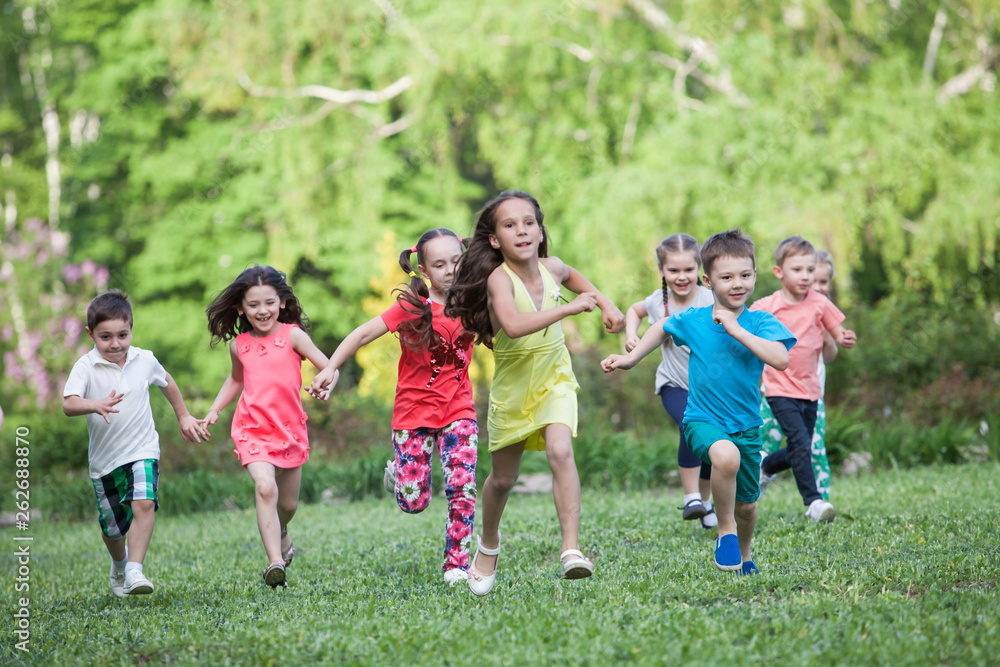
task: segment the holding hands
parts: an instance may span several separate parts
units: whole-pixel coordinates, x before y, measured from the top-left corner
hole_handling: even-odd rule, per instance
[[[601,306],[602,314],[602,320],[606,328],[606,333],[619,333],[625,326],[625,317],[621,311],[612,302],[608,301],[605,305]],[[631,352],[631,349],[626,342],[626,349]],[[636,344],[639,338],[636,338]]]
[[[318,373],[313,380],[307,391],[312,397],[322,400],[327,401],[339,378],[339,369],[332,369],[328,367]]]

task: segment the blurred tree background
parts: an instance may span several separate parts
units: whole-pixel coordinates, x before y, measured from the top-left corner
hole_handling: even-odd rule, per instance
[[[773,291],[772,252],[779,239],[798,232],[835,255],[837,297],[859,335],[859,346],[831,366],[828,399],[857,420],[937,424],[948,418],[985,428],[999,411],[998,332],[1000,328],[1000,118],[996,77],[1000,44],[1000,10],[993,0],[788,0],[778,3],[719,0],[517,0],[504,3],[410,0],[337,2],[258,0],[44,1],[0,0],[0,313],[1,399],[10,423],[36,423],[52,462],[80,467],[86,456],[85,427],[61,416],[61,383],[88,341],[80,326],[86,302],[103,288],[118,287],[130,293],[135,309],[135,344],[153,351],[178,381],[194,413],[202,414],[228,371],[228,353],[209,347],[203,308],[244,266],[266,262],[286,272],[312,321],[314,341],[329,354],[348,332],[390,304],[389,290],[403,278],[394,258],[428,228],[442,225],[467,234],[477,208],[501,189],[518,186],[537,195],[546,213],[553,253],[580,268],[624,310],[658,286],[652,248],[666,235],[683,230],[700,238],[738,225],[753,235],[758,247],[758,297]],[[334,452],[385,445],[394,371],[393,340],[353,363],[329,405],[311,403],[314,449]],[[627,429],[651,435],[667,428],[651,391],[654,361],[624,381],[582,370],[581,404],[591,437]],[[221,423],[210,448],[183,447],[164,401],[157,402],[165,460],[179,466],[235,468]],[[621,343],[602,334],[598,317],[579,317],[568,328],[578,368]],[[480,382],[489,374],[489,353],[477,349]]]

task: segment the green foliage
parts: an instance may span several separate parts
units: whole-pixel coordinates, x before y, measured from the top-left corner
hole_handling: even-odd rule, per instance
[[[31,665],[78,664],[485,664],[643,664],[768,664],[822,666],[833,664],[992,665],[1000,635],[996,579],[1000,556],[993,534],[1000,517],[996,464],[922,468],[846,479],[837,486],[839,518],[830,525],[808,523],[793,483],[773,486],[761,506],[753,554],[762,574],[749,579],[717,571],[712,563],[713,534],[680,519],[674,494],[585,493],[580,547],[596,561],[595,577],[584,581],[558,580],[559,532],[550,495],[512,497],[504,514],[504,540],[496,589],[481,601],[464,588],[446,589],[440,571],[445,509],[439,497],[420,515],[404,515],[388,498],[346,505],[301,507],[290,528],[296,548],[287,589],[271,591],[259,580],[265,558],[251,509],[177,517],[161,509],[144,570],[157,587],[152,595],[115,600],[108,589],[108,559],[95,523],[32,526],[30,577],[31,653],[16,653],[10,640],[0,650],[0,659]],[[16,556],[6,553],[1,562],[9,572],[17,567]],[[17,609],[12,589],[4,600],[7,609]]]
[[[999,411],[995,365],[1000,219],[1000,125],[995,112],[996,59],[983,58],[1000,40],[1000,15],[994,2],[964,0],[939,6],[949,17],[932,73],[922,71],[936,4],[803,1],[789,6],[728,0],[695,3],[519,1],[484,7],[455,2],[306,3],[157,0],[152,2],[59,3],[7,0],[0,20],[0,168],[4,213],[3,272],[0,349],[5,378],[0,399],[9,410],[57,409],[62,377],[81,350],[66,328],[90,296],[107,286],[129,291],[135,307],[135,344],[153,350],[177,380],[195,413],[213,397],[230,366],[225,349],[208,349],[203,307],[246,265],[266,262],[286,271],[312,320],[314,341],[327,353],[368,316],[366,298],[383,298],[384,261],[432,225],[468,231],[474,210],[502,187],[523,187],[538,195],[547,215],[553,252],[581,270],[623,308],[658,286],[651,250],[665,235],[682,230],[701,238],[737,225],[753,233],[764,294],[773,247],[784,236],[800,233],[834,254],[842,303],[860,333],[860,347],[831,366],[831,397],[870,416],[885,407],[928,424],[954,414],[976,420]],[[583,383],[582,442],[611,451],[632,447],[610,431],[629,428],[645,444],[656,426],[630,418],[640,390],[603,389],[603,379]],[[332,426],[317,434],[317,446],[344,450],[374,441],[345,410],[344,437]],[[41,262],[23,252],[36,218],[51,239],[69,233],[69,247]],[[402,91],[383,100],[342,103],[319,98],[306,85],[381,92],[396,83]],[[943,96],[947,82],[981,62],[985,70],[977,85],[959,95]],[[581,348],[601,340],[600,318],[585,315],[574,321]],[[69,284],[63,266],[109,268],[85,283]],[[167,434],[165,442],[192,469],[196,451]],[[43,306],[19,327],[12,299]],[[221,438],[211,447],[212,467],[229,457]],[[58,194],[46,171],[58,163]],[[58,137],[42,121],[57,119]],[[609,430],[589,431],[599,419]]]

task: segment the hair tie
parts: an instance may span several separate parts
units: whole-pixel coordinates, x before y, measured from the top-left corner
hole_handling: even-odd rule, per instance
[[[409,273],[409,275],[412,279],[412,277],[416,277],[416,273],[415,272],[411,270]]]
[[[411,253],[415,253],[418,252],[418,248],[417,245],[414,245],[410,250]]]

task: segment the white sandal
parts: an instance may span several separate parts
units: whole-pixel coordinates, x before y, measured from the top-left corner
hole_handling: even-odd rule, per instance
[[[491,549],[483,547],[481,541],[481,537],[477,535],[477,543],[476,552],[488,556],[497,556],[497,560],[494,567],[494,571],[491,575],[486,575],[480,572],[475,564],[476,558],[474,554],[468,570],[468,583],[471,590],[476,596],[483,597],[490,593],[494,586],[498,567],[498,558],[501,547],[501,541],[498,539],[498,545],[495,549]]]
[[[565,551],[560,554],[560,560],[562,564],[562,579],[579,579],[589,577],[593,574],[594,568],[593,564],[585,558],[584,554],[580,551],[575,549],[571,549]],[[577,557],[563,563],[561,560],[567,556],[574,556]]]

